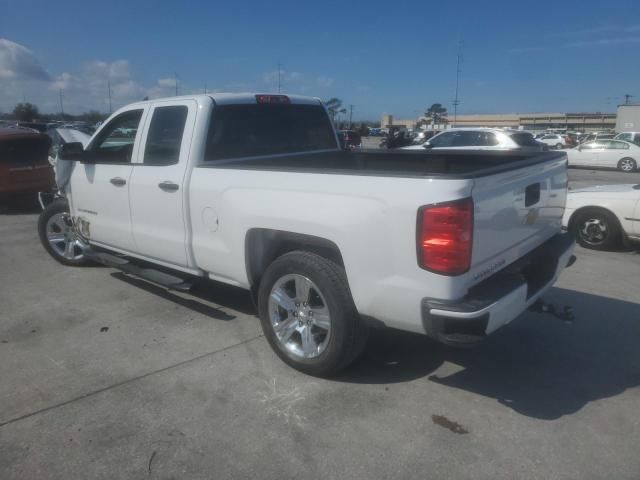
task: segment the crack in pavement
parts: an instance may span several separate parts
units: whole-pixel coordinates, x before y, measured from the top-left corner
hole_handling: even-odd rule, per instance
[[[214,351],[205,353],[195,357],[137,376],[84,394],[54,405],[49,406],[8,420],[0,423],[0,428],[10,424],[53,410],[116,388],[126,385],[151,376],[171,370],[202,359],[234,348],[264,337],[265,336],[261,334],[233,345],[228,346]]]

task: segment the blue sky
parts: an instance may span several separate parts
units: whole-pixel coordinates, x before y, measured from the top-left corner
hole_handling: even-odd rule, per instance
[[[456,53],[460,39],[464,41],[459,113],[613,111],[626,93],[640,96],[640,1],[489,2],[467,1],[443,2],[265,1],[129,1],[125,2],[0,0],[0,94],[0,111],[10,110],[17,101],[33,101],[44,111],[59,111],[59,90],[67,111],[77,112],[89,109],[108,110],[106,78],[111,80],[114,108],[147,95],[154,97],[174,94],[173,73],[178,72],[181,93],[201,92],[206,84],[210,91],[274,91],[278,62],[283,66],[283,91],[329,98],[335,95],[354,107],[355,118],[379,119],[381,112],[414,117],[432,103],[439,102],[450,108],[454,95]]]

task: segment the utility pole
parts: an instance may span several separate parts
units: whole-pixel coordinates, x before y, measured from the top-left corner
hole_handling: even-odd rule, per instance
[[[178,74],[176,73],[174,73],[175,81],[175,96],[178,96]]]
[[[349,105],[350,109],[349,120],[349,129],[352,129],[352,123],[353,109],[353,105]]]
[[[203,93],[206,94],[207,92],[207,84],[205,81],[204,89]]]
[[[635,96],[628,94],[626,94],[624,95],[625,99],[625,105],[628,105],[630,103],[630,99],[634,97]]]
[[[63,118],[64,120],[64,115],[63,100],[63,96],[62,89],[60,89],[59,92],[59,99],[60,103],[61,115]]]
[[[463,42],[462,39],[459,43],[459,45],[457,57],[456,74],[455,97],[453,102],[454,110],[454,114],[453,127],[456,128],[457,116],[457,108],[460,103],[459,98],[459,82],[461,70],[462,56]]]
[[[281,64],[282,63],[278,62],[278,93],[281,93]]]
[[[110,115],[112,112],[112,103],[111,92],[110,79],[108,79],[108,94],[109,110]]]

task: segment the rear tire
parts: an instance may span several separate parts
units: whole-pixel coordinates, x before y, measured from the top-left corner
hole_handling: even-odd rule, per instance
[[[632,158],[622,158],[618,163],[617,168],[621,171],[627,173],[631,173],[636,171],[637,167],[637,162]]]
[[[361,319],[352,300],[344,269],[332,261],[311,252],[294,251],[277,258],[266,270],[261,280],[258,295],[258,302],[261,324],[265,335],[272,349],[288,365],[307,374],[317,376],[328,376],[336,373],[354,361],[364,348],[368,334],[368,329]]]
[[[40,240],[44,248],[55,260],[64,265],[69,266],[83,266],[88,264],[89,262],[84,255],[84,250],[88,246],[78,235],[71,221],[69,205],[66,199],[60,198],[55,200],[44,209],[41,213],[38,220],[38,232]]]
[[[571,230],[575,236],[578,243],[585,248],[600,250],[605,250],[612,249],[620,245],[622,237],[622,232],[617,219],[613,214],[605,210],[599,209],[587,209],[580,212],[571,223]]]
[[[563,148],[563,144],[559,143],[555,145],[555,149],[559,150]]]

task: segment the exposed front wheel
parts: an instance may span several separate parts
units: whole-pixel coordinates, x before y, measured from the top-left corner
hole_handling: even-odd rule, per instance
[[[84,255],[84,250],[88,247],[82,238],[78,235],[71,219],[68,203],[65,199],[57,199],[46,207],[40,215],[38,222],[38,232],[41,243],[47,252],[57,261],[65,265],[72,266],[81,266],[87,264],[88,262]]]
[[[367,330],[359,316],[351,297],[344,269],[330,260],[310,252],[294,251],[279,257],[268,267],[260,283],[258,300],[261,323],[266,337],[275,353],[290,366],[308,374],[322,376],[333,374],[350,364],[361,352],[366,342]]]
[[[637,165],[635,160],[631,158],[622,158],[618,163],[618,169],[624,172],[628,173],[633,172],[637,169]]]
[[[612,248],[618,245],[620,241],[621,230],[615,217],[607,211],[594,209],[581,212],[572,224],[572,229],[579,244],[586,248],[599,249],[599,250]]]

